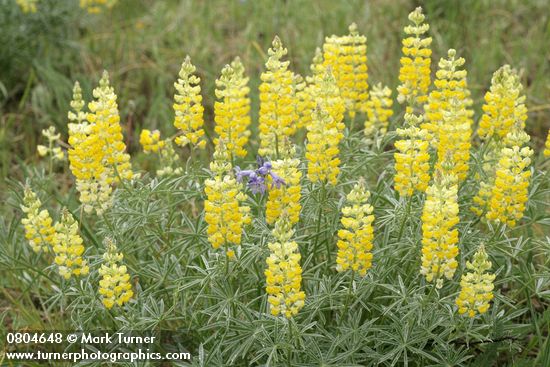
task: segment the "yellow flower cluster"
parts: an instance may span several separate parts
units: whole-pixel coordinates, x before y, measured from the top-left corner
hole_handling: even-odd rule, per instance
[[[117,97],[113,89],[110,85],[108,72],[104,71],[98,87],[93,90],[94,101],[91,101],[88,105],[90,113],[86,115],[91,127],[91,134],[97,136],[102,146],[103,156],[103,165],[109,168],[110,178],[109,182],[116,182],[121,179],[131,179],[133,175],[131,167],[129,154],[125,153],[126,147],[123,138],[117,102]]]
[[[312,60],[312,64],[310,65],[311,75],[306,77],[306,84],[303,90],[298,91],[297,96],[299,100],[299,104],[298,108],[300,114],[298,127],[307,127],[311,124],[313,111],[315,110],[316,105],[316,101],[318,97],[318,91],[317,87],[320,82],[322,82],[323,78],[327,73],[323,64],[323,56],[320,48],[316,48],[315,54]],[[338,90],[337,92],[339,97],[341,98]],[[342,104],[342,108],[345,109],[345,108]]]
[[[332,185],[336,185],[339,172],[340,159],[338,158],[339,152],[339,143],[344,137],[343,133],[345,126],[342,121],[344,116],[345,107],[334,78],[328,69],[321,79],[320,75],[310,90],[316,97],[316,106],[312,114],[312,121],[307,127],[307,139],[306,152],[305,156],[308,161],[308,177],[313,182],[327,182]]]
[[[73,100],[71,104],[73,111],[69,112],[69,143],[71,147],[68,152],[71,170],[76,179],[76,186],[80,194],[80,200],[86,212],[90,212],[95,209],[99,215],[111,205],[111,184],[121,179],[130,179],[133,175],[130,162],[130,157],[125,151],[126,147],[124,143],[116,100],[116,96],[112,87],[110,87],[108,73],[104,72],[98,87],[93,90],[94,101],[88,104],[90,114],[83,111],[84,104],[80,87],[77,81],[73,90]]]
[[[244,157],[247,153],[244,147],[248,141],[250,134],[249,126],[251,122],[250,115],[250,99],[248,96],[250,89],[248,85],[249,78],[245,77],[244,68],[238,56],[230,65],[226,65],[222,70],[222,74],[216,82],[216,89],[215,91],[216,97],[220,100],[215,102],[214,106],[215,118],[215,131],[219,137],[214,139],[214,144],[218,145],[219,141],[223,141],[230,157]]]
[[[467,314],[472,319],[477,313],[484,314],[490,307],[490,302],[493,298],[494,281],[495,275],[487,272],[492,265],[482,244],[474,256],[473,262],[467,261],[466,266],[470,271],[463,275],[460,282],[461,290],[456,302],[459,314]]]
[[[44,157],[50,155],[52,160],[56,160],[61,161],[63,160],[65,156],[63,150],[58,146],[53,146],[59,143],[61,135],[56,132],[55,126],[51,126],[47,129],[42,130],[42,135],[47,138],[48,142],[48,146],[41,145],[37,145],[37,149],[39,156]]]
[[[352,23],[349,27],[349,34],[345,36],[331,36],[326,38],[323,46],[324,56],[324,66],[331,68],[335,77],[347,110],[351,118],[355,117],[356,112],[364,112],[367,110],[368,90],[367,45],[366,43],[367,39],[364,35],[359,35],[356,24]]]
[[[401,66],[399,73],[399,79],[401,83],[397,88],[398,94],[398,102],[401,103],[407,102],[407,112],[412,113],[415,107],[419,106],[426,102],[430,79],[431,51],[430,46],[433,38],[423,36],[429,29],[429,24],[424,23],[425,17],[420,6],[413,11],[410,13],[408,18],[413,24],[405,27],[404,32],[410,36],[402,40],[403,48],[402,47],[403,56],[400,60]]]
[[[442,175],[436,171],[433,184],[426,191],[427,195],[423,210],[422,219],[422,257],[421,274],[423,274],[428,282],[436,281],[436,287],[441,288],[443,284],[443,278],[452,279],[458,264],[456,260],[459,250],[457,246],[458,238],[458,231],[455,225],[459,223],[458,188],[454,178]]]
[[[463,181],[467,176],[470,153],[473,118],[473,111],[471,107],[473,103],[471,99],[466,80],[467,72],[460,69],[466,61],[462,58],[457,58],[455,49],[449,49],[447,59],[441,58],[434,83],[435,88],[429,95],[425,110],[426,122],[421,126],[429,132],[429,139],[432,145],[437,151],[438,160],[436,166],[436,170],[441,170],[443,174],[454,175],[459,181]]]
[[[308,161],[308,177],[311,182],[317,182],[328,183],[333,186],[337,184],[338,176],[340,171],[339,166],[340,162],[339,155],[339,144],[343,137],[343,132],[344,127],[342,122],[336,122],[322,106],[318,106],[313,114],[313,120],[311,124],[308,128],[306,152],[305,156]]]
[[[206,144],[203,127],[204,123],[203,116],[204,107],[202,105],[202,100],[200,82],[200,78],[195,75],[196,67],[191,64],[190,56],[187,56],[182,64],[179,74],[179,79],[173,84],[176,90],[173,107],[175,112],[174,126],[178,129],[181,134],[175,139],[175,143],[183,147],[189,144],[200,148],[204,148]]]
[[[93,14],[98,14],[102,12],[102,10],[106,9],[110,9],[119,1],[117,0],[80,0],[80,7],[83,9],[87,10],[88,13]]]
[[[344,118],[345,106],[335,79],[329,68],[325,69],[324,73],[317,75],[314,80],[314,84],[309,87],[311,95],[314,96],[312,107],[312,121],[314,120],[313,117],[316,108],[320,107],[328,113],[336,123],[338,130],[343,131],[345,126],[342,122]]]
[[[275,227],[272,232],[275,241],[267,243],[271,252],[266,261],[268,267],[265,271],[266,281],[266,289],[271,314],[275,316],[282,315],[289,318],[298,313],[305,303],[305,293],[301,290],[302,270],[300,263],[301,256],[299,252],[297,243],[291,240],[294,232],[290,223],[287,217],[283,215],[275,224]]]
[[[527,116],[527,109],[525,105],[525,97],[522,93],[522,86],[517,72],[508,65],[504,65],[493,74],[490,90],[485,95],[485,104],[482,106],[484,113],[481,118],[479,125],[478,134],[483,140],[487,140],[494,136],[503,139],[513,128],[518,122],[523,130]]]
[[[129,301],[134,294],[130,281],[130,276],[125,265],[119,265],[123,259],[122,253],[117,253],[117,250],[114,244],[111,240],[106,240],[107,250],[103,256],[104,263],[99,270],[99,274],[102,278],[99,283],[100,287],[99,292],[102,297],[102,303],[107,309],[111,309],[115,304],[121,306]]]
[[[439,142],[439,137],[441,133],[440,129],[444,127],[444,113],[451,111],[451,101],[455,99],[457,104],[466,108],[470,108],[473,102],[470,97],[470,93],[467,87],[467,71],[460,68],[465,64],[464,58],[456,58],[456,50],[448,49],[448,58],[441,58],[439,62],[434,83],[435,89],[429,94],[427,102],[425,106],[425,123],[421,126],[430,133],[429,138],[436,149]],[[468,110],[468,123],[471,119],[474,111]]]
[[[545,157],[550,157],[550,129],[547,135],[545,146],[544,152],[543,153]]]
[[[308,125],[311,120],[311,110],[312,100],[310,95],[307,90],[307,84],[303,77],[299,74],[293,73],[292,94],[294,97],[294,114],[297,119],[296,122],[296,129],[300,129]]]
[[[258,154],[263,156],[280,158],[287,155],[291,148],[292,144],[290,139],[296,132],[298,117],[294,105],[295,97],[293,94],[293,74],[288,68],[289,62],[280,60],[289,52],[283,46],[277,35],[272,42],[272,47],[268,51],[269,57],[266,63],[266,71],[262,73],[261,78],[262,83],[259,88],[260,96],[259,128],[260,146]]]
[[[504,223],[511,227],[515,226],[518,220],[522,219],[528,197],[529,180],[531,173],[528,168],[531,162],[530,158],[533,153],[532,149],[522,146],[529,141],[529,136],[519,127],[507,135],[504,141],[506,146],[501,150],[499,160],[496,168],[494,184],[493,184],[486,218],[491,221]]]
[[[288,159],[277,160],[272,162],[272,171],[278,176],[284,180],[285,184],[282,184],[278,187],[273,184],[271,176],[268,177],[268,200],[266,206],[266,223],[273,224],[284,214],[292,225],[298,222],[301,208],[300,200],[301,196],[301,187],[300,182],[302,174],[299,169],[300,159]]]
[[[372,206],[368,204],[370,193],[366,190],[363,181],[354,186],[352,190],[347,196],[347,206],[342,208],[342,215],[341,222],[344,228],[338,231],[338,251],[336,263],[337,263],[336,269],[340,272],[350,269],[355,272],[358,272],[361,276],[365,276],[367,271],[372,265],[372,259],[373,223],[374,219]]]
[[[82,256],[84,252],[83,240],[78,233],[79,228],[78,224],[70,212],[65,208],[59,222],[55,224],[55,233],[53,239],[53,251],[55,255],[54,261],[58,267],[59,274],[66,279],[70,279],[72,275],[80,276],[88,274],[89,270],[89,266]]]
[[[167,139],[162,142],[164,143],[162,148],[160,151],[160,168],[156,172],[158,176],[177,175],[182,174],[183,168],[179,164],[179,157],[174,148],[172,140]]]
[[[483,176],[478,173],[475,177],[478,182],[479,180],[480,187],[473,199],[473,204],[470,208],[472,212],[481,217],[485,214],[491,197],[492,189],[494,185],[497,164],[498,164],[500,153],[502,148],[502,144],[495,141],[489,141],[483,155],[483,162],[482,166]]]
[[[22,210],[27,216],[21,220],[25,230],[25,238],[28,240],[29,244],[35,252],[44,251],[44,252],[48,251],[50,246],[53,245],[55,230],[52,224],[52,219],[46,209],[40,210],[41,202],[35,193],[28,187],[26,187],[24,193],[23,205],[21,207]]]
[[[214,161],[209,165],[214,177],[205,180],[205,193],[208,199],[204,201],[205,220],[208,226],[207,231],[208,239],[212,246],[216,249],[224,245],[229,252],[228,246],[233,245],[239,246],[241,242],[243,227],[251,222],[249,214],[250,208],[243,204],[246,199],[246,195],[242,190],[241,186],[231,172],[232,168],[231,164],[227,161],[228,155],[227,151],[223,151],[223,146],[219,146],[214,155]]]
[[[139,141],[142,146],[145,153],[147,154],[152,152],[157,153],[160,149],[164,147],[165,143],[164,141],[160,139],[160,131],[158,130],[151,131],[147,129],[143,129],[140,134],[140,139]]]
[[[374,85],[369,94],[370,97],[366,104],[366,108],[367,118],[364,124],[364,133],[366,137],[371,137],[377,134],[384,136],[388,130],[389,120],[393,113],[392,107],[393,103],[391,96],[392,92],[391,89],[379,83]]]
[[[85,103],[82,98],[82,92],[79,83],[76,82],[73,89],[73,99],[70,104],[72,109],[68,114],[69,122],[68,127],[69,137],[68,142],[71,148],[68,151],[69,162],[71,171],[75,177],[76,181],[76,187],[80,194],[80,200],[85,211],[89,213],[95,208],[99,215],[110,206],[111,187],[108,181],[108,173],[102,163],[103,157],[102,147],[97,136],[92,134],[92,130],[90,125],[87,120],[87,113],[83,111]]]
[[[405,113],[405,121],[409,126],[404,129],[397,129],[397,133],[404,139],[395,142],[395,146],[397,151],[394,155],[396,173],[394,179],[395,188],[401,196],[410,197],[416,191],[423,192],[427,189],[430,179],[429,171],[430,167],[429,162],[430,158],[429,153],[429,144],[427,141],[427,131],[418,127],[423,121],[422,116],[418,116],[411,114]]]
[[[36,13],[38,0],[16,0],[16,2],[24,13]]]

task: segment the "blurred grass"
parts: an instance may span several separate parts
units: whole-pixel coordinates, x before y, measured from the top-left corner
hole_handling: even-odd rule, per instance
[[[112,10],[98,15],[89,15],[78,7],[78,1],[41,0],[37,14],[23,14],[12,0],[0,0],[0,42],[3,46],[0,55],[0,175],[21,179],[23,166],[36,160],[35,146],[40,139],[40,130],[52,124],[66,135],[66,117],[73,80],[81,81],[87,100],[103,69],[109,70],[118,96],[122,119],[131,151],[137,151],[137,136],[142,127],[161,129],[165,133],[172,132],[172,104],[173,86],[181,61],[189,53],[202,78],[207,123],[211,130],[214,81],[222,67],[237,55],[241,57],[251,78],[252,91],[256,89],[265,60],[265,54],[274,35],[279,34],[288,50],[292,69],[303,74],[308,74],[311,57],[326,35],[347,33],[347,26],[354,21],[368,38],[369,84],[381,81],[395,88],[399,68],[400,44],[408,13],[418,5],[424,7],[434,40],[434,66],[448,48],[455,48],[465,57],[478,118],[483,95],[488,87],[493,71],[506,62],[521,70],[530,109],[528,130],[540,148],[550,124],[550,7],[547,0],[511,1],[478,0],[386,1],[382,0],[362,1],[299,0],[291,1],[184,1],[121,0]],[[257,94],[253,92],[253,119],[257,117]]]

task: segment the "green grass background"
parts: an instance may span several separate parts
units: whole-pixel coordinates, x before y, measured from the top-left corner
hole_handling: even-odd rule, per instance
[[[481,98],[489,86],[492,73],[505,62],[521,70],[528,99],[529,114],[528,129],[538,147],[542,145],[550,123],[550,6],[547,0],[520,1],[470,0],[457,1],[449,0],[417,1],[398,0],[350,1],[317,0],[271,1],[176,1],[122,0],[111,10],[92,16],[79,8],[77,0],[40,0],[37,14],[23,14],[13,0],[0,0],[0,124],[0,176],[22,179],[25,164],[38,160],[36,145],[40,140],[40,130],[54,124],[66,136],[67,113],[73,81],[80,80],[88,101],[103,69],[109,70],[119,99],[122,121],[131,152],[139,150],[137,137],[141,128],[159,128],[165,133],[172,132],[172,108],[173,84],[184,56],[190,54],[202,79],[207,125],[211,130],[214,82],[223,66],[237,55],[241,57],[251,78],[252,91],[256,89],[270,43],[274,35],[279,35],[288,49],[292,70],[307,75],[315,48],[322,45],[325,35],[345,34],[350,23],[354,21],[368,38],[369,80],[371,84],[379,81],[396,88],[401,42],[408,12],[420,5],[425,9],[433,38],[434,66],[450,47],[466,58],[470,84],[476,103],[476,118],[479,118]],[[257,93],[253,93],[253,118],[257,117]]]

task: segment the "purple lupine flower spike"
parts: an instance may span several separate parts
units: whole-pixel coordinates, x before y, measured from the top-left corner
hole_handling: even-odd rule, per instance
[[[272,187],[274,186],[280,189],[281,185],[286,185],[286,182],[279,176],[273,172],[270,172],[270,176],[272,177]]]
[[[278,188],[282,185],[286,185],[285,181],[281,177],[276,174],[272,172],[272,166],[271,162],[265,160],[261,156],[257,156],[257,160],[258,168],[255,170],[241,170],[239,166],[235,168],[236,175],[239,182],[245,177],[248,177],[248,181],[247,184],[253,194],[261,193],[261,194],[265,193],[266,189],[266,179],[267,175],[270,175],[272,179],[272,187],[276,187]]]
[[[264,193],[266,188],[265,185],[265,181],[263,176],[256,175],[254,172],[250,177],[248,184],[253,194],[261,193],[263,194]]]

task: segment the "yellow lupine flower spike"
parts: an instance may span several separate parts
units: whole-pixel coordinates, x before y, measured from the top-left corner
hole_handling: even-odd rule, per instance
[[[24,194],[23,205],[21,205],[21,209],[27,216],[21,220],[25,230],[25,237],[34,251],[37,252],[42,251],[46,252],[53,244],[55,232],[49,212],[45,209],[40,210],[41,202],[37,195],[28,187],[25,187]]]
[[[312,61],[310,68],[312,74],[305,77],[306,85],[304,89],[300,91],[298,97],[301,104],[300,109],[301,114],[299,126],[307,127],[311,124],[313,111],[315,110],[316,104],[316,99],[318,98],[317,91],[317,85],[323,78],[326,72],[323,62],[323,56],[320,48],[316,48],[315,54]]]
[[[337,125],[337,129],[343,132],[345,126],[342,122],[344,117],[345,107],[344,101],[341,96],[340,92],[330,68],[326,68],[323,74],[319,74],[315,79],[315,83],[311,87],[311,92],[314,96],[314,108],[312,112],[320,105],[322,106],[325,111],[329,114]]]
[[[452,279],[458,264],[456,260],[459,250],[457,246],[458,238],[458,231],[455,227],[459,222],[458,189],[455,179],[451,177],[442,175],[436,171],[433,184],[427,190],[427,195],[423,210],[422,219],[422,257],[421,274],[425,276],[428,282],[436,281],[436,287],[441,288],[443,284],[443,278]]]
[[[495,178],[491,192],[491,197],[486,217],[489,221],[504,223],[511,227],[515,226],[518,220],[522,219],[528,197],[529,180],[532,172],[528,169],[531,162],[531,157],[534,151],[528,147],[521,147],[529,141],[529,137],[523,130],[518,128],[518,129],[509,133],[504,140],[505,146],[500,153],[500,157],[495,172]]]
[[[423,121],[422,116],[405,113],[405,120],[408,127],[404,129],[397,129],[398,135],[404,138],[395,142],[396,152],[394,153],[395,165],[395,175],[394,180],[395,188],[401,196],[410,197],[416,191],[425,192],[428,186],[430,179],[429,168],[430,170],[429,159],[429,144],[426,139],[427,135],[427,131],[418,127]]]
[[[87,116],[88,121],[91,126],[91,134],[96,136],[102,145],[103,165],[109,168],[110,178],[110,182],[115,182],[121,179],[131,179],[133,175],[131,168],[130,157],[126,152],[126,146],[124,142],[120,121],[117,102],[117,97],[113,89],[110,85],[108,72],[104,71],[98,87],[93,90],[93,95],[95,99],[88,104],[90,112]]]
[[[276,36],[272,43],[272,47],[268,51],[269,58],[266,63],[266,70],[261,75],[261,84],[259,88],[260,95],[259,130],[260,146],[258,152],[260,156],[283,158],[291,156],[292,144],[290,139],[296,132],[298,115],[296,115],[294,90],[293,85],[293,74],[288,68],[290,62],[281,60],[289,52],[283,46],[280,39]]]
[[[272,161],[272,171],[278,176],[286,182],[278,186],[273,185],[271,176],[269,176],[267,185],[268,189],[268,200],[266,206],[266,223],[273,224],[283,215],[287,216],[288,220],[291,225],[298,222],[301,208],[300,200],[301,196],[301,187],[300,182],[302,175],[301,171],[299,170],[300,160],[287,158],[287,159]]]
[[[354,186],[352,190],[347,196],[346,206],[342,208],[342,215],[341,222],[344,228],[338,231],[338,252],[336,262],[337,263],[336,270],[340,272],[348,270],[352,270],[365,277],[367,271],[372,265],[372,259],[373,223],[374,219],[372,206],[368,204],[370,193],[365,189],[363,181]]]
[[[238,247],[241,243],[241,239],[245,224],[250,224],[251,220],[249,214],[250,208],[243,204],[246,199],[246,195],[243,191],[241,185],[232,173],[232,166],[227,160],[227,152],[223,150],[223,146],[219,146],[219,148],[214,154],[214,161],[209,165],[214,177],[205,180],[205,193],[207,197],[204,203],[204,217],[207,224],[207,233],[208,239],[215,250],[221,246],[227,247],[233,245]]]
[[[477,252],[474,254],[473,261],[466,263],[466,267],[470,271],[463,274],[460,282],[461,290],[459,295],[456,300],[459,314],[467,314],[471,319],[478,313],[483,314],[490,308],[490,302],[493,298],[494,281],[495,275],[488,272],[492,265],[488,258],[483,245],[481,245]]]
[[[508,65],[504,65],[495,72],[492,77],[490,90],[485,95],[485,103],[482,108],[484,112],[479,123],[478,134],[482,140],[487,140],[494,136],[502,139],[513,129],[514,125],[519,123],[522,129],[525,128],[525,122],[527,118],[527,109],[525,105],[526,96],[522,94],[522,86],[517,72]]]
[[[304,127],[308,125],[311,120],[311,102],[309,93],[307,92],[306,83],[301,75],[293,73],[292,93],[295,99],[294,105],[295,109],[296,123],[296,128],[299,129]]]
[[[481,216],[485,214],[491,197],[491,194],[495,179],[497,166],[502,148],[502,144],[500,142],[490,141],[487,146],[482,158],[483,158],[483,162],[482,166],[483,176],[477,173],[475,178],[479,181],[480,188],[473,199],[473,204],[469,209],[477,215]]]
[[[344,123],[335,121],[333,117],[324,109],[324,105],[318,105],[313,114],[313,121],[308,127],[306,151],[305,157],[308,161],[308,177],[311,182],[325,182],[331,185],[336,185],[340,169],[339,148],[339,144],[343,137]]]
[[[76,221],[71,213],[65,208],[62,213],[60,222],[55,224],[55,232],[53,239],[53,251],[55,255],[54,261],[58,267],[59,274],[66,279],[70,279],[72,275],[80,276],[88,274],[89,268],[87,261],[83,259],[82,255],[86,249],[83,245],[83,240],[78,233],[79,229],[79,225]]]
[[[112,240],[108,239],[106,241],[107,251],[104,253],[103,258],[104,262],[99,270],[99,274],[102,278],[99,283],[99,292],[102,297],[102,302],[105,307],[109,309],[116,305],[121,306],[129,301],[134,295],[130,281],[130,276],[125,265],[121,265],[123,258],[122,253],[118,253],[115,245]]]
[[[546,140],[545,145],[544,153],[543,153],[545,157],[550,157],[550,131],[549,129]]]
[[[430,133],[429,138],[433,147],[438,150],[440,135],[446,133],[440,129],[447,127],[450,122],[454,126],[459,127],[464,125],[464,129],[471,129],[473,115],[471,94],[467,86],[467,70],[461,70],[465,63],[464,58],[456,58],[456,50],[449,48],[447,58],[441,58],[438,65],[438,69],[434,83],[435,89],[429,94],[427,102],[425,106],[425,123],[421,126]],[[461,112],[460,119],[455,116],[449,121],[444,121],[445,113],[455,115],[457,111]],[[456,101],[455,106],[451,105],[451,101]]]
[[[189,144],[200,148],[204,148],[206,144],[203,127],[204,124],[203,115],[204,108],[202,104],[202,100],[200,82],[200,78],[195,75],[196,67],[191,64],[190,56],[187,56],[182,64],[179,74],[179,79],[173,84],[176,90],[173,107],[175,112],[174,126],[182,134],[175,139],[175,143],[183,147]]]
[[[290,318],[298,313],[305,303],[305,293],[301,290],[302,270],[300,263],[301,256],[296,242],[291,240],[294,232],[286,216],[282,216],[276,223],[272,232],[274,240],[268,243],[268,247],[271,253],[266,260],[267,268],[265,271],[266,281],[266,290],[271,314],[275,316],[281,315]]]
[[[143,129],[140,134],[140,139],[139,141],[142,146],[145,153],[147,154],[152,152],[156,153],[165,145],[164,141],[160,139],[160,131],[158,130],[151,131],[147,129]]]
[[[419,106],[426,102],[427,98],[428,89],[431,82],[430,77],[431,56],[432,52],[430,46],[433,38],[423,36],[429,29],[429,24],[424,23],[425,17],[422,12],[422,8],[418,7],[414,11],[410,13],[408,17],[412,24],[405,27],[404,32],[410,36],[402,40],[403,47],[402,49],[403,55],[400,60],[401,66],[399,73],[399,81],[402,83],[397,87],[399,103],[407,102],[407,112],[413,112],[414,107]]]
[[[68,131],[69,135],[68,142],[70,146],[68,154],[71,172],[75,177],[77,190],[80,194],[80,200],[85,211],[89,213],[95,209],[99,215],[111,205],[111,193],[112,189],[109,183],[109,173],[103,163],[104,152],[103,151],[103,145],[97,135],[93,133],[91,124],[87,121],[88,115],[83,109],[86,103],[82,98],[82,92],[79,83],[76,81],[73,90],[73,99],[70,104],[72,110],[68,112]]]
[[[357,112],[364,112],[367,110],[368,90],[367,43],[367,38],[359,34],[355,22],[349,26],[349,34],[345,36],[334,36],[326,37],[323,47],[324,55],[323,54],[325,68],[330,66],[335,77],[349,115],[353,118]]]
[[[215,123],[215,131],[219,137],[214,139],[214,144],[217,145],[222,139],[231,157],[244,157],[248,153],[244,147],[247,143],[251,132],[248,128],[251,122],[250,113],[250,100],[249,95],[250,89],[248,85],[249,78],[244,75],[244,67],[238,57],[230,65],[226,65],[223,69],[220,77],[216,82],[216,88],[215,93],[218,100],[214,103]]]
[[[392,93],[391,89],[379,83],[374,85],[369,94],[371,96],[367,102],[367,110],[366,108],[367,117],[364,124],[364,133],[366,137],[372,137],[377,133],[382,136],[385,135],[388,129],[389,120],[393,113],[392,107],[393,101],[391,97]]]

